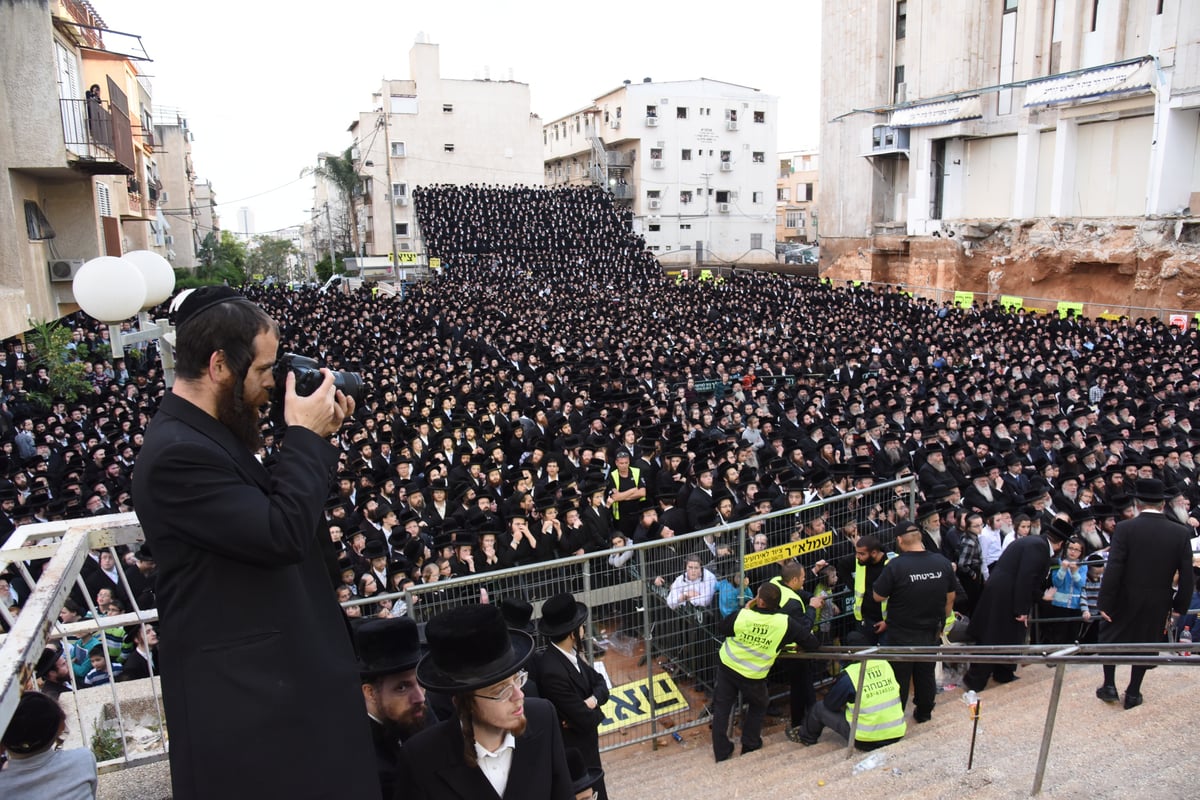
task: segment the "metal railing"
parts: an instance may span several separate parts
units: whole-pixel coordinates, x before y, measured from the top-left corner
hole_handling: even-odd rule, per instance
[[[99,165],[106,163],[117,165],[124,174],[131,174],[136,170],[131,125],[127,115],[107,102],[70,99],[60,100],[65,147],[84,161]]]
[[[818,652],[789,652],[781,654],[781,658],[809,660],[834,658],[859,663],[855,702],[846,749],[846,759],[854,754],[867,660],[885,660],[891,662],[977,662],[1018,664],[1041,663],[1055,667],[1055,671],[1031,793],[1035,797],[1041,792],[1053,734],[1066,666],[1070,664],[1104,664],[1153,666],[1170,664],[1200,666],[1200,658],[1182,655],[1183,651],[1191,650],[1193,643],[1156,643],[1135,644],[999,645],[897,646],[878,646],[865,648],[839,647],[824,647]],[[1172,655],[1162,655],[1163,651],[1176,653]]]

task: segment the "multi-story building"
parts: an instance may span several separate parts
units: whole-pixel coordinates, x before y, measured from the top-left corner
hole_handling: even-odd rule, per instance
[[[634,228],[645,237],[647,247],[666,265],[743,262],[762,263],[774,261],[777,98],[748,87],[706,79],[655,83],[647,78],[641,83],[628,83],[596,98],[591,105],[543,125],[545,183],[549,185],[606,184],[618,201],[630,204]]]
[[[84,261],[106,254],[115,254],[146,245],[147,206],[144,185],[153,173],[152,144],[144,137],[150,111],[148,92],[138,81],[134,52],[122,56],[105,48],[106,24],[88,2],[54,0],[48,3],[1,3],[0,12],[0,117],[8,121],[7,134],[0,137],[0,268],[0,338],[26,331],[31,319],[55,319],[76,310],[70,280]]]
[[[198,266],[197,255],[207,231],[201,230],[196,188],[196,176],[192,159],[192,143],[194,138],[186,114],[178,109],[159,107],[156,113],[155,135],[160,151],[158,160],[161,185],[160,200],[165,218],[161,234],[169,250],[168,258],[176,268],[194,269]]]
[[[217,208],[215,191],[212,186],[211,180],[195,182],[195,190],[197,217],[196,223],[198,239],[202,242],[211,234],[219,241],[220,235],[220,220]]]
[[[1198,240],[1189,210],[1200,211],[1200,141],[1200,4],[1187,0],[862,0],[824,4],[820,215],[823,270],[832,276],[1033,295],[1030,284],[1052,276],[1076,275],[1079,292],[1137,299],[1150,306],[1169,296],[1172,307],[1200,301],[1196,288],[1165,282],[1195,261],[1188,242]]]
[[[817,239],[819,216],[817,211],[819,178],[818,155],[814,150],[779,152],[779,172],[776,185],[776,243],[815,243]]]
[[[530,111],[529,85],[509,80],[466,80],[441,77],[438,45],[418,40],[409,52],[410,80],[386,80],[372,98],[372,111],[362,112],[349,128],[354,137],[353,158],[363,181],[355,212],[361,252],[372,257],[421,252],[411,200],[412,188],[442,183],[452,184],[541,185],[540,119]]]

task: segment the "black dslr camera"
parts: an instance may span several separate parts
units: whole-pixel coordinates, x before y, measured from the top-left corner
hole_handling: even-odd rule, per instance
[[[298,396],[309,396],[323,383],[323,377],[320,371],[321,365],[314,359],[292,353],[285,353],[277,361],[273,368],[275,384],[275,391],[272,401],[272,409],[282,412],[286,384],[286,376],[289,371],[296,375],[295,388]],[[341,371],[333,371],[334,387],[345,395],[354,399],[356,404],[361,402],[363,387],[362,377],[357,373]]]

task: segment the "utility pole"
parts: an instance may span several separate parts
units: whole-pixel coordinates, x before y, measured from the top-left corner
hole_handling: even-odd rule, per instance
[[[392,181],[389,125],[390,109],[386,105],[383,110],[382,119],[385,135],[385,158],[388,202],[391,226],[390,231],[391,253],[390,260],[393,266],[392,276],[394,281],[399,273],[397,244],[396,239],[396,230],[395,207],[396,200]]]
[[[331,274],[336,271],[336,260],[332,235],[332,230],[329,205],[328,201],[325,201],[324,206],[328,237],[329,249],[329,253],[331,261]]]

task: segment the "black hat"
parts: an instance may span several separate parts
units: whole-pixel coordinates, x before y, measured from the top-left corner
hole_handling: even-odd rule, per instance
[[[1157,479],[1138,479],[1134,481],[1134,485],[1131,494],[1135,499],[1146,502],[1165,502],[1166,496],[1163,482]]]
[[[1042,533],[1053,541],[1064,542],[1071,538],[1075,532],[1074,526],[1070,522],[1059,517],[1055,517],[1048,526],[1042,527]]]
[[[65,716],[58,702],[47,695],[36,691],[29,691],[22,694],[10,721],[0,741],[6,749],[16,754],[24,755],[36,753],[46,748],[55,740]]]
[[[362,552],[362,556],[368,560],[388,556],[387,547],[383,542],[377,539],[373,539],[367,542]]]
[[[543,605],[541,618],[538,623],[538,631],[552,641],[558,641],[579,628],[588,617],[588,606],[581,602],[576,601],[571,593],[560,593],[547,600]]]
[[[173,314],[175,327],[180,328],[204,311],[214,306],[228,302],[240,302],[250,304],[251,302],[235,289],[227,286],[204,286],[194,289],[181,291],[172,301],[170,305],[170,313]]]
[[[418,627],[415,621],[408,617],[383,618],[364,621],[354,632],[355,647],[360,675],[364,681],[383,675],[392,674],[414,669],[422,657],[419,641]]]
[[[576,795],[592,787],[601,781],[604,776],[603,770],[597,767],[588,767],[582,753],[578,748],[566,747],[565,752],[568,769],[572,780],[572,791]]]
[[[505,596],[499,602],[500,610],[509,628],[533,634],[537,631],[532,621],[533,607],[531,603],[523,597],[515,596]]]
[[[533,636],[522,631],[510,631],[498,607],[491,605],[465,605],[452,608],[431,619],[424,628],[430,651],[423,656],[417,667],[417,679],[428,690],[452,694],[471,691],[489,686],[515,673],[528,661],[533,651]]]
[[[62,654],[56,647],[50,646],[46,646],[36,662],[34,671],[36,676],[40,678],[44,677],[54,668]]]

